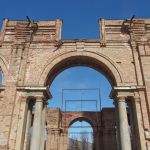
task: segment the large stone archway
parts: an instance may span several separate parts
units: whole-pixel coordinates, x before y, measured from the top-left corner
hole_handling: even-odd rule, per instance
[[[47,84],[49,85],[53,80],[57,74],[58,74],[65,69],[75,66],[88,66],[97,70],[103,73],[108,79],[113,86],[123,84],[123,76],[120,68],[108,57],[97,52],[92,52],[88,51],[84,50],[86,51],[78,51],[74,52],[74,51],[67,52],[65,51],[63,52],[57,56],[57,55],[51,60],[49,60],[44,69],[42,72],[42,76],[41,74],[39,81],[38,79],[40,85]]]
[[[16,21],[4,19],[2,29],[0,33],[0,65],[4,73],[4,85],[1,86],[0,90],[1,94],[0,101],[1,105],[0,112],[0,149],[19,150],[29,149],[28,144],[30,143],[30,150],[44,150],[44,138],[45,116],[46,112],[45,108],[47,100],[51,97],[48,86],[59,73],[65,69],[77,65],[83,65],[91,67],[105,74],[105,75],[109,80],[113,89],[110,95],[114,100],[116,115],[116,126],[118,149],[123,150],[131,150],[131,145],[130,136],[128,130],[128,120],[127,116],[126,103],[128,104],[130,115],[131,128],[133,133],[137,137],[134,144],[136,150],[149,150],[150,146],[150,129],[149,125],[150,119],[150,101],[149,103],[150,95],[150,40],[149,32],[150,30],[150,19],[105,20],[101,19],[99,22],[101,29],[101,39],[95,40],[61,40],[61,33],[62,21],[59,19],[52,21],[40,21],[36,22],[20,21]],[[31,142],[29,140],[29,129],[32,125],[33,130]]]

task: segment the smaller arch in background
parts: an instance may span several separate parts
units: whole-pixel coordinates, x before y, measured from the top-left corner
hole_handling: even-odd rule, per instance
[[[89,118],[85,117],[77,117],[79,118],[75,118],[68,123],[68,128],[72,126],[70,125],[73,125],[75,122],[80,121],[84,121],[90,124],[94,131],[95,123],[90,120]]]
[[[68,129],[68,149],[74,149],[72,148],[77,147],[83,149],[87,149],[92,150],[94,146],[94,130],[90,122],[85,118],[77,118],[79,119],[75,119],[72,123]]]

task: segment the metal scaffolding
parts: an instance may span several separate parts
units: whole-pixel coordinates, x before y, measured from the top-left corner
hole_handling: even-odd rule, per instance
[[[95,105],[95,110],[92,110],[96,112],[101,111],[101,97],[100,88],[86,88],[84,89],[62,89],[62,101],[61,110],[65,111],[69,111],[68,110],[67,108],[69,103],[72,103],[72,106],[76,106],[73,104],[77,103],[75,104],[79,103],[78,104],[80,103],[80,110],[77,110],[77,111],[81,112],[84,111],[90,111],[89,109],[87,110],[83,110],[84,103],[92,103],[92,105]],[[65,98],[65,94],[66,90],[68,92],[72,91],[76,92],[77,91],[81,91],[81,96],[80,100],[79,98],[71,99],[67,99]],[[82,97],[83,96],[82,93],[85,92],[83,93],[87,92],[90,93],[88,92],[93,91],[97,92],[97,99],[86,99]],[[76,111],[76,110],[72,110],[72,111]]]

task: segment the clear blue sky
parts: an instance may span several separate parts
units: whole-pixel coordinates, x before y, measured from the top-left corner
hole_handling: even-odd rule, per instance
[[[3,18],[22,20],[26,19],[26,15],[27,16],[34,20],[53,20],[60,17],[63,21],[62,35],[62,39],[78,39],[82,38],[89,39],[95,39],[99,38],[99,31],[98,20],[99,18],[114,19],[122,19],[131,18],[134,14],[138,18],[150,18],[150,0],[0,0],[0,29]],[[56,105],[61,105],[59,101],[61,98],[61,88],[78,88],[79,86],[88,87],[92,87],[97,88],[101,87],[102,91],[102,99],[104,100],[108,98],[108,92],[111,88],[107,80],[101,75],[97,72],[90,69],[79,67],[64,71],[63,73],[56,77],[51,87],[52,93],[56,100]],[[106,104],[109,106],[112,104],[108,103]],[[52,103],[55,101],[53,99]],[[103,103],[104,107],[106,105]],[[86,71],[86,75],[84,74]]]
[[[124,19],[129,18],[133,16],[133,13],[138,19],[139,17],[146,18],[150,17],[150,7],[149,9],[150,4],[150,0],[1,0],[0,3],[1,8],[0,9],[0,21],[2,22],[3,17],[4,18],[15,19],[26,19],[27,14],[31,19],[38,20],[47,20],[59,18],[62,18],[63,22],[63,39],[67,39],[90,38],[98,38],[99,34],[98,33],[99,28],[98,27],[98,19],[102,17],[104,18],[111,19]]]
[[[109,94],[111,90],[111,88],[110,84],[104,75],[93,69],[88,67],[74,67],[67,69],[58,75],[54,80],[50,88],[51,93],[53,97],[49,103],[49,107],[62,107],[62,89],[74,88],[77,89],[97,88],[100,88],[101,99],[101,103],[102,107],[111,107],[112,105],[112,101],[113,100],[109,99]],[[88,90],[90,91],[84,90],[80,90],[82,91],[64,91],[63,97],[63,103],[67,102],[66,103],[66,110],[69,111],[94,111],[99,110],[100,101],[99,96],[98,90]],[[81,102],[72,101],[68,104],[67,100],[84,100],[81,104]],[[88,102],[85,100],[96,100],[94,101]],[[65,107],[63,104],[63,111]],[[96,106],[98,107],[96,110]],[[96,104],[97,101],[97,106]]]

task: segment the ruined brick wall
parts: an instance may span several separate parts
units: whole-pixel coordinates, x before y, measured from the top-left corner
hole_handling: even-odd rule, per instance
[[[34,68],[40,72],[40,66],[44,66],[41,62],[47,61],[40,57],[40,55],[48,44],[50,47],[54,47],[55,43],[60,39],[61,20],[53,21],[44,21],[38,22],[31,24],[27,21],[10,21],[6,19],[3,22],[3,26],[0,35],[0,65],[4,76],[3,80],[3,84],[0,88],[1,93],[0,108],[0,122],[1,120],[0,129],[0,143],[1,149],[16,149],[16,142],[18,127],[18,123],[20,116],[22,112],[21,107],[21,97],[20,99],[21,92],[17,90],[17,87],[33,86],[38,86],[38,84],[34,83],[34,78],[27,77],[33,73]],[[33,45],[35,45],[37,44],[39,45],[33,48]],[[32,67],[33,62],[37,64]],[[39,48],[40,44],[42,49]],[[47,50],[46,54],[49,50]],[[40,53],[39,52],[40,49]]]
[[[139,98],[140,102],[140,107],[137,112],[140,119],[142,138],[143,143],[146,143],[146,148],[150,149],[150,132],[149,121],[150,117],[149,114],[150,84],[150,32],[150,19],[104,20],[105,19],[100,20],[101,36],[101,40],[61,40],[61,29],[62,21],[59,19],[55,21],[38,21],[29,23],[28,21],[16,21],[4,19],[2,28],[0,34],[0,66],[4,75],[3,80],[3,84],[0,88],[0,149],[16,149],[17,136],[20,127],[19,120],[23,119],[21,104],[22,98],[21,99],[23,93],[30,95],[34,87],[35,88],[44,88],[49,85],[57,74],[65,69],[75,65],[84,65],[92,67],[104,73],[111,82],[113,89],[125,92],[129,96]]]
[[[47,134],[46,149],[49,150],[57,149],[60,150],[67,150],[68,144],[69,146],[68,131],[70,126],[75,122],[79,120],[86,121],[90,124],[93,129],[93,139],[94,139],[93,143],[93,147],[97,150],[115,150],[117,149],[116,144],[117,146],[116,139],[116,130],[115,125],[116,127],[115,109],[113,108],[103,108],[101,112],[62,112],[60,109],[56,108],[48,108],[47,111],[46,119],[47,125]]]

